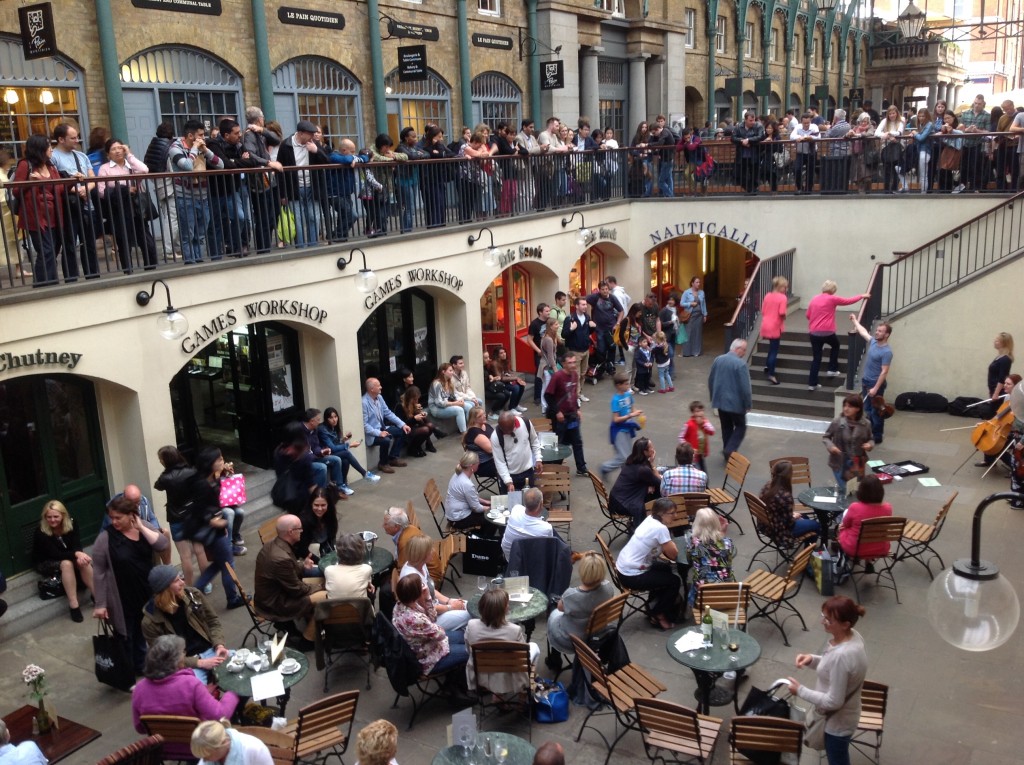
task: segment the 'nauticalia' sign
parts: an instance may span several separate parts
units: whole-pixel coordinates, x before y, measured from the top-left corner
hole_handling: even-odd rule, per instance
[[[731,240],[744,247],[756,254],[758,240],[749,233],[719,222],[694,221],[679,223],[654,230],[649,233],[652,244],[656,245],[677,237],[705,234]]]

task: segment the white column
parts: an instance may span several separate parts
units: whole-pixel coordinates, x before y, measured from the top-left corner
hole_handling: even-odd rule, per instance
[[[949,108],[952,110],[959,106],[961,98],[961,94],[963,86],[958,84],[953,87],[953,97],[952,101],[948,103]]]
[[[649,55],[642,55],[629,60],[629,120],[626,133],[631,135],[639,123],[649,119],[647,112],[646,69],[646,62]]]
[[[580,56],[580,115],[589,117],[593,128],[598,127],[600,122],[599,113],[598,82],[598,58],[603,49],[598,47],[589,47],[582,50]]]

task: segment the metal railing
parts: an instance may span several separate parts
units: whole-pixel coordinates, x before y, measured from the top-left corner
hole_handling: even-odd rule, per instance
[[[772,281],[779,276],[783,276],[792,284],[793,266],[796,249],[790,249],[758,261],[740,296],[732,317],[725,323],[724,350],[727,351],[733,340],[739,338],[747,340],[749,345],[753,346],[753,336],[764,298],[772,289]],[[792,294],[787,292],[787,299]]]

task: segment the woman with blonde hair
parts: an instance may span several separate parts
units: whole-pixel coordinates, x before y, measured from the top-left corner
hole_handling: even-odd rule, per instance
[[[775,375],[777,358],[781,340],[781,335],[784,331],[785,321],[788,305],[788,299],[787,295],[789,283],[785,276],[775,276],[772,281],[772,290],[764,298],[762,304],[762,317],[761,336],[769,341],[769,347],[764,372],[769,381],[774,385],[781,384]]]
[[[701,508],[696,513],[691,531],[687,534],[686,547],[686,555],[692,567],[692,586],[689,592],[689,604],[692,608],[696,599],[696,593],[703,584],[721,582],[734,582],[735,578],[731,567],[735,552],[733,541],[723,535],[720,518],[716,512],[710,508]]]
[[[590,615],[596,607],[615,596],[616,592],[613,586],[606,578],[606,565],[602,556],[596,551],[591,550],[584,553],[578,563],[579,585],[568,589],[562,594],[556,609],[549,614],[547,625],[548,642],[551,649],[563,653],[574,653],[571,636],[583,637]],[[549,653],[549,662],[553,660]]]
[[[839,376],[838,366],[839,342],[836,332],[835,310],[840,306],[850,305],[869,298],[870,292],[851,297],[836,297],[837,286],[836,282],[827,278],[822,285],[821,292],[811,299],[806,310],[812,353],[812,360],[808,383],[808,390],[812,391],[820,388],[819,379],[823,348],[826,343],[830,346],[830,355],[827,373],[829,377]]]
[[[191,739],[191,750],[193,755],[199,758],[199,765],[223,765],[227,763],[245,765],[273,765],[273,759],[265,744],[257,738],[233,729],[224,721],[206,721],[199,724],[193,732]]]
[[[429,565],[436,555],[436,547],[431,538],[425,535],[418,535],[410,540],[406,548],[407,561],[399,573],[399,579],[411,573],[419,576],[428,592],[437,623],[447,632],[463,628],[470,619],[465,600],[448,597],[436,589],[435,584],[429,573]]]
[[[473,451],[466,451],[455,466],[454,474],[449,482],[445,502],[445,516],[454,528],[463,529],[486,525],[484,515],[490,507],[490,500],[480,498],[472,477],[478,469],[480,462],[479,455]]]
[[[357,760],[356,765],[397,765],[395,758],[397,753],[398,733],[396,726],[384,719],[378,719],[368,724],[359,731],[356,741]]]
[[[472,402],[461,402],[457,397],[453,381],[454,369],[451,363],[445,362],[439,366],[437,375],[430,386],[428,396],[428,412],[436,418],[449,419],[453,418],[460,433],[464,433],[467,429],[466,416],[473,405]]]
[[[37,571],[44,576],[60,578],[67,598],[71,617],[74,622],[84,621],[78,599],[78,589],[79,581],[93,593],[93,577],[92,558],[84,552],[78,530],[63,503],[58,500],[50,500],[43,505],[39,526],[33,531],[33,559]]]
[[[886,115],[880,122],[875,131],[875,136],[881,139],[881,157],[884,170],[884,189],[886,193],[894,193],[898,185],[902,189],[906,188],[905,174],[906,168],[901,168],[905,172],[899,173],[896,169],[904,162],[904,153],[901,141],[902,136],[905,131],[905,123],[901,116],[898,108],[894,105],[890,105],[887,110]]]

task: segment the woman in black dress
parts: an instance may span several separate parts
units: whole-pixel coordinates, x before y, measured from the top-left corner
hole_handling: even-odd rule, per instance
[[[33,532],[33,558],[37,571],[44,576],[60,578],[68,601],[71,618],[76,622],[82,622],[84,618],[79,605],[78,588],[79,581],[93,592],[93,577],[92,558],[83,551],[79,533],[65,506],[59,500],[50,500],[43,507],[40,525]]]
[[[646,516],[645,504],[651,500],[660,498],[661,475],[656,466],[656,452],[652,441],[644,436],[634,442],[632,451],[622,468],[609,496],[609,508],[613,513],[632,516],[634,528],[640,524]]]
[[[471,409],[468,416],[467,431],[463,436],[462,443],[465,450],[475,452],[479,458],[479,466],[476,472],[477,476],[497,478],[497,471],[493,456],[493,447],[491,439],[494,429],[487,421],[487,416],[483,407],[478,406]]]

